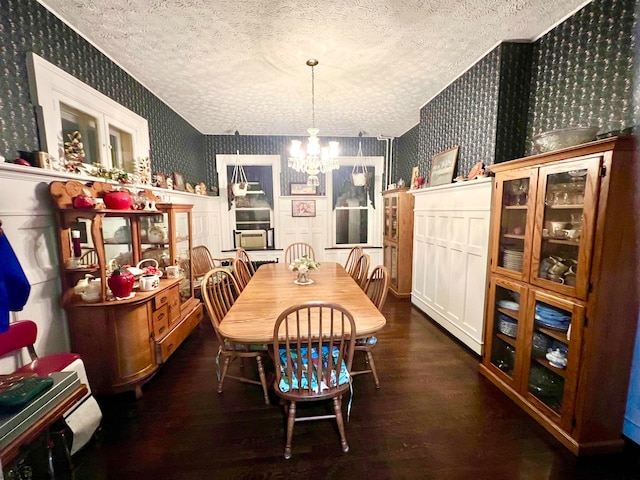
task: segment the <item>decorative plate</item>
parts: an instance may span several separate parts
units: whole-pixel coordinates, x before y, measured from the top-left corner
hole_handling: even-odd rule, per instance
[[[472,168],[469,173],[467,179],[470,180],[475,179],[482,170],[484,166],[482,162],[477,162]]]

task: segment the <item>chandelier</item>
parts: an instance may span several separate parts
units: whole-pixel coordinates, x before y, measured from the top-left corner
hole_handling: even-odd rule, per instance
[[[307,143],[306,148],[302,148],[302,142],[298,140],[292,140],[288,162],[289,167],[298,172],[305,172],[308,176],[307,185],[318,186],[319,184],[318,174],[324,174],[339,167],[337,158],[338,154],[338,142],[334,141],[329,142],[329,147],[321,147],[318,136],[319,129],[315,127],[315,88],[314,67],[318,65],[318,60],[314,59],[309,59],[305,64],[311,67],[312,75],[312,127],[308,129],[309,137]]]

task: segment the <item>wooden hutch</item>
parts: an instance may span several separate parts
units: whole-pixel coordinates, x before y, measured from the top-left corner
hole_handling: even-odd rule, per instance
[[[97,394],[111,394],[129,390],[134,390],[138,398],[141,394],[141,388],[201,321],[203,313],[200,301],[194,297],[189,263],[191,256],[191,205],[156,204],[154,209],[109,210],[99,203],[104,194],[112,189],[112,184],[100,182],[85,185],[77,181],[59,182],[51,182],[50,191],[55,204],[58,230],[58,244],[63,292],[62,303],[67,313],[72,351],[81,355],[85,364],[92,390]],[[161,271],[169,265],[180,265],[182,275],[174,280],[161,276],[159,288],[149,292],[134,291],[131,298],[115,299],[108,290],[107,281],[112,264],[136,266],[141,260],[155,258]],[[100,299],[90,304],[74,293],[74,285],[88,273],[101,282]],[[79,231],[84,261],[72,263],[72,230]],[[97,203],[94,208],[78,209],[73,207],[73,198],[79,195],[89,196]],[[152,204],[156,199],[149,190],[141,192]]]

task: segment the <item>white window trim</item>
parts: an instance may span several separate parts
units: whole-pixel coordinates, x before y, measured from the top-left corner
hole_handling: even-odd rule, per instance
[[[234,155],[216,154],[216,167],[218,178],[218,185],[220,197],[226,199],[228,194],[228,184],[230,180],[227,176],[227,166],[234,166],[237,160],[239,165],[246,166],[272,166],[272,172],[273,190],[274,202],[272,216],[273,221],[272,225],[276,233],[279,232],[279,214],[281,158],[279,155]],[[228,222],[222,222],[222,228],[227,230],[222,232],[222,250],[229,250],[233,249],[233,231],[235,228],[235,206],[232,206],[232,210],[228,211],[227,202],[221,202],[221,207],[224,211],[221,218],[227,217]]]
[[[340,167],[347,166],[359,165],[363,164],[367,167],[375,168],[374,187],[376,209],[372,208],[369,200],[367,204],[368,210],[368,246],[378,247],[382,246],[382,209],[382,182],[384,161],[384,157],[380,156],[364,157],[350,156],[352,157],[339,157],[338,160]],[[337,248],[350,248],[353,244],[336,244],[336,213],[337,209],[333,209],[333,185],[331,173],[327,173],[327,196],[329,200],[329,206],[332,210],[331,215],[329,215],[330,223],[327,230],[330,236],[327,240],[326,244]]]
[[[53,162],[61,162],[64,158],[64,143],[67,139],[62,139],[62,124],[60,110],[60,102],[94,116],[98,124],[98,151],[101,163],[105,167],[112,168],[109,147],[109,125],[111,124],[131,134],[133,138],[133,159],[148,157],[150,149],[148,121],[140,116],[32,52],[28,52],[27,62],[32,102],[36,107],[41,150],[48,152]]]

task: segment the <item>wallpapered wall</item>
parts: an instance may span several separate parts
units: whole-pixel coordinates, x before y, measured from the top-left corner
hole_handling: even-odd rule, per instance
[[[259,136],[239,135],[236,139],[236,135],[206,135],[207,169],[208,178],[215,179],[216,166],[215,165],[215,154],[235,154],[237,150],[242,155],[280,155],[282,160],[281,169],[281,195],[288,195],[290,183],[305,183],[308,175],[296,172],[287,166],[290,144],[292,139],[306,141],[306,137],[268,136]],[[321,143],[325,144],[330,141],[339,141],[340,156],[356,156],[358,152],[358,146],[361,140],[363,156],[385,156],[386,146],[385,141],[380,141],[376,138],[370,137],[321,137]],[[324,176],[321,175],[318,191],[322,195],[326,192],[325,187]]]
[[[405,182],[408,187],[409,185],[413,166],[418,165],[418,160],[417,156],[420,134],[420,124],[418,124],[397,139],[396,143],[397,147],[394,151],[394,160],[390,177],[392,183],[396,183],[401,177]]]
[[[3,67],[0,77],[0,153],[10,160],[17,157],[19,150],[30,151],[39,149],[36,119],[29,92],[26,62],[26,53],[32,51],[148,120],[149,124],[152,170],[168,173],[176,171],[184,173],[186,181],[195,182],[205,180],[205,158],[204,136],[150,92],[34,0],[2,0],[2,12],[0,16],[0,55]]]
[[[427,175],[432,155],[456,145],[460,146],[457,174],[465,174],[477,160],[489,165],[532,153],[531,138],[542,131],[579,124],[600,125],[600,134],[627,133],[635,125],[633,100],[634,22],[635,0],[595,0],[530,46],[508,42],[496,48],[422,108],[416,150],[410,151],[414,144],[415,128],[404,134],[399,140],[397,165],[397,173],[408,179],[412,166],[419,165],[421,174]]]

